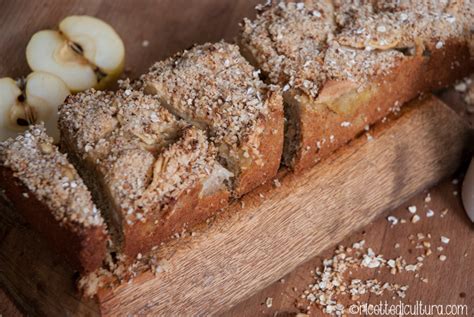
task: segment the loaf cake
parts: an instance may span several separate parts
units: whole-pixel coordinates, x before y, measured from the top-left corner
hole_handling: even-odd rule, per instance
[[[73,267],[84,272],[92,271],[101,266],[106,254],[107,234],[102,216],[92,201],[90,193],[75,169],[53,143],[53,139],[47,136],[43,125],[35,125],[15,139],[10,139],[0,144],[0,186],[4,189],[6,196],[13,204],[17,212],[23,215],[26,221],[59,253],[65,255]]]
[[[250,191],[275,176],[279,167],[283,144],[283,109],[280,91],[277,87],[265,85],[259,78],[259,74],[240,54],[237,46],[223,42],[200,45],[153,65],[148,73],[141,77],[144,91],[158,98],[168,110],[194,126],[208,131],[211,142],[217,146],[219,162],[234,174],[232,188],[234,195],[238,197]]]
[[[421,93],[443,87],[464,76],[472,70],[468,40],[473,19],[472,2],[466,1],[341,1],[307,1],[301,2],[281,2],[258,7],[258,14],[255,20],[244,19],[238,41],[243,55],[255,66],[261,70],[267,82],[283,87],[286,120],[283,162],[297,171],[310,167],[350,140],[392,111],[397,111],[401,105]]]
[[[216,149],[207,139],[205,132],[189,125],[177,118],[164,108],[156,98],[147,96],[131,87],[125,87],[117,92],[105,92],[92,90],[70,96],[60,108],[59,115],[59,125],[61,133],[61,146],[69,153],[87,184],[91,188],[97,202],[110,226],[110,231],[116,244],[114,249],[127,256],[132,257],[149,250],[189,227],[201,222],[221,208],[227,205],[229,193],[226,182],[233,175],[216,161]]]

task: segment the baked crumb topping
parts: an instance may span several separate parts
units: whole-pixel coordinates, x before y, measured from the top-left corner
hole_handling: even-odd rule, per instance
[[[216,163],[215,159],[216,151],[213,145],[208,142],[205,132],[194,127],[190,127],[184,131],[182,138],[168,148],[154,161],[151,182],[143,192],[140,198],[135,203],[136,208],[144,209],[148,206],[155,206],[159,205],[163,209],[174,200],[178,199],[180,195],[193,188],[202,180],[208,177],[216,167]]]
[[[79,229],[73,225],[78,225],[82,227],[100,226],[104,223],[100,213],[91,200],[91,195],[73,166],[69,163],[65,154],[60,153],[58,149],[53,143],[53,139],[47,135],[43,125],[36,125],[15,139],[10,139],[0,144],[0,160],[2,164],[12,170],[15,177],[19,179],[38,200],[46,205],[51,211],[56,220],[64,224],[73,224],[72,229]],[[28,197],[28,193],[24,193],[24,197]]]
[[[328,40],[332,39],[336,26],[333,20],[333,8],[330,2],[317,1],[308,2],[292,3],[279,2],[276,6],[257,6],[259,14],[256,20],[243,19],[242,39],[246,46],[252,50],[252,54],[259,66],[269,78],[271,82],[282,86],[299,87],[306,91],[316,91],[320,88],[322,68],[324,61],[324,54]]]
[[[208,143],[205,132],[192,128],[183,121],[177,118],[164,108],[156,98],[146,95],[127,84],[122,84],[122,89],[113,94],[105,92],[92,90],[70,97],[60,109],[60,124],[63,134],[69,136],[67,141],[77,142],[73,150],[78,152],[84,159],[91,163],[100,174],[115,204],[130,225],[138,221],[146,221],[145,214],[149,212],[164,209],[184,192],[211,173],[216,165],[214,147]]]
[[[62,131],[66,131],[69,136],[76,142],[76,147],[82,155],[90,151],[97,144],[107,143],[112,134],[117,142],[121,140],[135,140],[145,148],[158,150],[176,138],[176,131],[185,126],[184,121],[178,119],[160,105],[159,101],[152,96],[148,96],[137,90],[128,87],[117,92],[111,92],[91,90],[68,97],[66,103],[60,107],[60,118],[59,123]]]
[[[164,104],[172,111],[198,127],[208,129],[212,141],[219,145],[223,143],[232,147],[241,145],[252,140],[254,135],[261,133],[262,122],[270,112],[265,101],[265,95],[269,88],[259,78],[259,73],[240,55],[238,47],[224,42],[204,44],[178,54],[164,61],[158,62],[150,68],[150,72],[140,78],[145,84],[151,83]]]
[[[465,41],[469,37],[471,24],[474,17],[471,1],[342,1],[325,1],[307,0],[299,3],[287,2],[280,2],[257,7],[259,14],[253,22],[245,18],[242,27],[242,43],[259,65],[272,83],[301,91],[307,95],[315,98],[325,81],[330,79],[349,80],[362,84],[369,78],[389,71],[401,59],[405,58],[401,51],[413,55],[416,49],[435,42],[435,48],[441,48],[448,38]]]
[[[403,58],[403,54],[397,50],[377,51],[373,52],[365,50],[361,51],[356,49],[340,45],[337,41],[332,41],[325,54],[325,58],[323,68],[326,80],[338,80],[340,81],[349,80],[357,83],[361,83],[361,74],[369,74],[372,76],[382,75],[388,72],[392,66],[392,63]],[[364,75],[364,80],[367,80]]]

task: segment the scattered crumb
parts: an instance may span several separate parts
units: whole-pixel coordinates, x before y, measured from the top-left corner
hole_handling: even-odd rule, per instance
[[[430,209],[428,209],[426,213],[426,216],[429,217],[433,217],[434,215],[434,211]]]
[[[445,255],[440,255],[439,258],[439,260],[444,262],[447,258]]]
[[[150,43],[149,42],[148,40],[144,40],[143,42],[142,40],[142,47],[148,47]]]
[[[271,308],[273,303],[273,299],[274,298],[268,297],[265,302],[267,308]]]
[[[415,214],[417,210],[417,207],[413,205],[408,207],[408,211],[413,214]]]
[[[389,223],[393,226],[397,224],[398,224],[398,218],[397,218],[393,216],[388,216],[387,219]]]
[[[411,219],[412,224],[413,223],[418,223],[416,222],[420,221],[420,217],[419,216],[415,214]]]
[[[447,244],[449,243],[450,239],[448,237],[442,236],[441,235],[441,239],[440,237],[442,243]]]

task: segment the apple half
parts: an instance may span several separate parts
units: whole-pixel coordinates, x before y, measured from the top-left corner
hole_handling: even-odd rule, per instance
[[[123,42],[113,28],[102,20],[89,16],[69,16],[60,22],[57,30],[45,30],[35,33],[29,42],[26,49],[27,62],[32,70],[52,73],[62,79],[73,93],[91,88],[103,89],[116,80],[122,72],[124,67],[125,50]]]
[[[0,141],[13,137],[27,129],[29,125],[44,122],[48,134],[54,138],[56,142],[59,140],[59,133],[57,125],[58,113],[58,106],[62,104],[70,92],[67,86],[62,79],[52,74],[43,72],[33,72],[25,79],[15,81],[10,78],[0,78]]]

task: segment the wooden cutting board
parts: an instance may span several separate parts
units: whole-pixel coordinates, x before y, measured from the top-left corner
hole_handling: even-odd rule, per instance
[[[325,162],[299,177],[280,175],[281,186],[277,188],[271,184],[244,198],[245,208],[237,204],[221,215],[210,226],[198,231],[196,236],[176,241],[161,249],[159,256],[167,261],[169,270],[155,276],[146,272],[138,277],[132,283],[101,291],[99,297],[92,300],[81,300],[74,289],[75,274],[61,261],[61,257],[51,253],[24,222],[4,207],[0,216],[0,283],[26,313],[52,316],[71,314],[96,315],[118,315],[139,313],[184,314],[204,314],[221,312],[265,286],[313,255],[371,220],[384,210],[394,207],[416,192],[452,173],[459,162],[467,130],[452,111],[431,97],[423,103],[410,108],[396,123],[382,124],[372,133],[374,140],[370,142],[363,136]],[[73,14],[96,15],[113,25],[124,39],[127,51],[127,75],[134,77],[145,71],[153,62],[194,44],[222,39],[231,40],[236,34],[238,22],[245,16],[253,16],[253,6],[260,1],[238,0],[229,1],[215,0],[109,0],[35,1],[21,0],[5,2],[0,13],[2,35],[0,39],[0,77],[28,75],[24,52],[29,36],[42,28],[53,28],[63,17]]]
[[[465,147],[468,129],[454,111],[432,96],[406,106],[401,116],[375,126],[371,133],[371,141],[364,135],[302,175],[294,175],[281,172],[278,185],[268,184],[251,193],[222,213],[210,224],[195,231],[195,235],[176,240],[160,249],[156,254],[162,263],[166,263],[166,271],[156,274],[144,271],[131,281],[112,288],[102,288],[95,299],[83,300],[76,293],[73,282],[76,277],[57,255],[52,254],[31,230],[9,211],[4,209],[0,218],[0,282],[26,312],[48,315],[80,314],[112,316],[132,314],[201,315],[219,313],[266,286],[297,266],[355,230],[367,224],[386,209],[394,208],[415,193],[452,174],[457,167]]]

